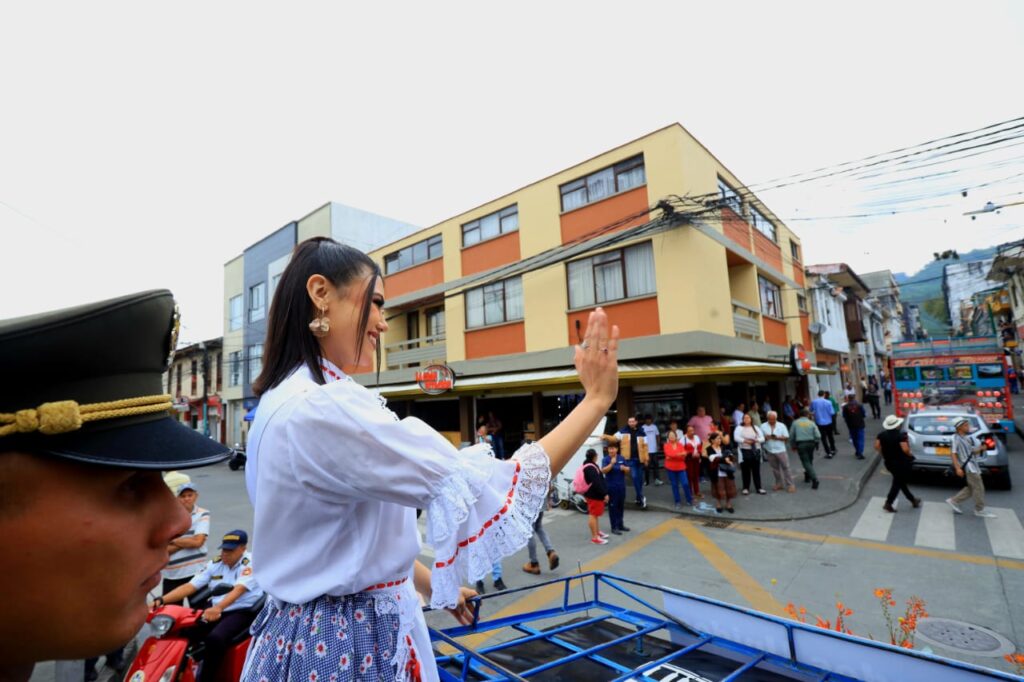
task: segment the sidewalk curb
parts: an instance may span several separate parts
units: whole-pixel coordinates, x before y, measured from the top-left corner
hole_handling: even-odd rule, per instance
[[[665,506],[649,504],[647,509],[676,515],[687,518],[712,519],[724,519],[751,522],[781,522],[817,518],[825,516],[847,509],[857,502],[866,482],[875,471],[882,458],[879,453],[874,453],[866,467],[859,478],[848,482],[846,491],[835,505],[824,511],[816,511],[804,514],[786,514],[770,516],[759,516],[755,517],[742,514],[738,510],[736,514],[703,513],[695,512],[688,508],[677,510]]]

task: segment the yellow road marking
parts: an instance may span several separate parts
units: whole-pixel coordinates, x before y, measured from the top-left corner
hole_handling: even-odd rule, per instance
[[[784,615],[784,610],[771,593],[760,584],[724,551],[690,521],[676,521],[678,530],[701,554],[737,591],[755,610],[777,615]]]
[[[987,566],[993,566],[1015,570],[1024,570],[1024,561],[995,557],[991,557],[917,547],[893,545],[884,543],[841,536],[817,534],[785,529],[764,527],[742,522],[731,525],[728,530],[779,537],[815,543],[841,545],[879,551]]]
[[[725,552],[691,522],[674,519],[668,519],[624,543],[606,552],[582,566],[583,571],[603,571],[632,556],[651,543],[677,530],[736,590],[754,609],[775,614],[783,614],[783,609],[768,590],[763,587]],[[564,583],[556,583],[533,591],[490,616],[489,619],[499,619],[541,609],[562,596],[564,591]],[[489,631],[461,638],[460,642],[471,648],[478,648],[498,631]],[[441,649],[444,654],[453,654],[455,650],[445,645]]]

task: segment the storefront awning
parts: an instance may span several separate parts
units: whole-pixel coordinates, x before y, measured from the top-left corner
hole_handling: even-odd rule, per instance
[[[792,373],[789,363],[715,358],[654,362],[623,362],[619,364],[620,382],[634,382],[652,380],[692,379],[696,378],[735,379],[751,376],[777,375],[781,378]],[[467,377],[457,376],[454,389],[447,394],[465,394],[488,390],[549,390],[579,386],[578,375],[573,367],[560,368],[503,374]],[[380,392],[384,397],[393,398],[422,396],[423,392],[416,383],[382,386]],[[826,374],[832,371],[826,368],[812,367],[809,373]]]

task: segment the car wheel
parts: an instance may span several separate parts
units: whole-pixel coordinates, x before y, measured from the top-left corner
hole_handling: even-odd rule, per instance
[[[228,463],[229,469],[233,471],[237,471],[239,468],[239,464],[233,457]]]

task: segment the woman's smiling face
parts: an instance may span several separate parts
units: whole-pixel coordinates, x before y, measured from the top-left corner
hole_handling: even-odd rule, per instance
[[[330,333],[320,340],[323,356],[339,367],[372,367],[374,354],[381,336],[389,328],[384,316],[384,291],[382,278],[368,273],[355,279],[345,287],[335,287],[324,279],[327,316],[330,322]],[[366,325],[361,335],[360,330],[364,304],[367,294],[367,288],[373,286],[372,300]]]

